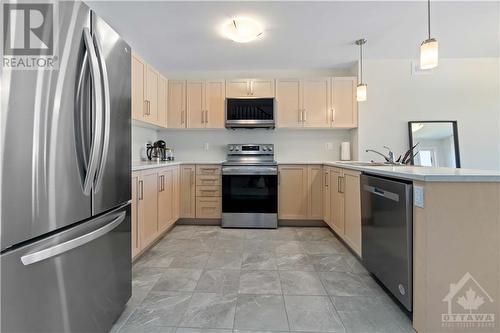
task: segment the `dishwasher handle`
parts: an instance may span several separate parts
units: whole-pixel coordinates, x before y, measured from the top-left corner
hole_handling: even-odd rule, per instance
[[[398,194],[388,191],[381,189],[380,188],[368,185],[364,185],[363,188],[366,191],[379,196],[398,202],[400,197]]]

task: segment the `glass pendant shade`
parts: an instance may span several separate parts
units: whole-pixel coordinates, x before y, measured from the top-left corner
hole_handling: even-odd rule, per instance
[[[426,40],[421,44],[420,51],[420,68],[424,70],[434,68],[438,66],[438,42],[435,38],[431,38]]]
[[[362,83],[357,85],[357,91],[356,95],[358,103],[359,102],[366,101],[367,99],[367,85]]]

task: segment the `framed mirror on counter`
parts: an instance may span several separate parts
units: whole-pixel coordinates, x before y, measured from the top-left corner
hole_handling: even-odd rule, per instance
[[[412,164],[422,166],[460,168],[460,160],[457,121],[410,121],[408,124],[410,148],[416,145],[413,153]]]

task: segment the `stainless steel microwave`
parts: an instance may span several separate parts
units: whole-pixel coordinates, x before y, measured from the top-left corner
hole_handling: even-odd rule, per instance
[[[226,111],[225,128],[266,128],[271,129],[275,127],[275,117],[274,98],[226,98]]]

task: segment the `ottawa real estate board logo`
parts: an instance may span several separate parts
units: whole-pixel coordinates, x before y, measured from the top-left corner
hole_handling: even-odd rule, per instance
[[[1,25],[2,31],[1,35],[2,39],[2,65],[3,69],[19,69],[23,70],[58,69],[57,43],[58,39],[57,32],[58,28],[57,21],[57,1],[51,2],[26,2],[18,1],[14,2],[2,1],[1,11],[2,23]]]
[[[448,294],[441,300],[447,304],[447,313],[441,313],[441,319],[442,327],[451,328],[495,328],[494,300],[488,293],[468,271],[457,283],[451,283]]]

